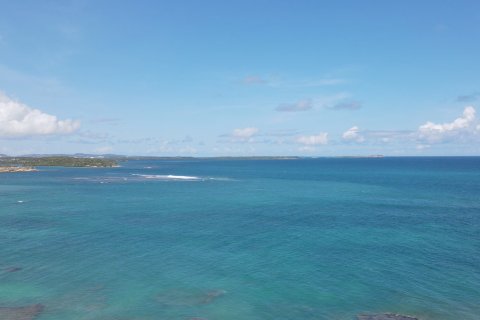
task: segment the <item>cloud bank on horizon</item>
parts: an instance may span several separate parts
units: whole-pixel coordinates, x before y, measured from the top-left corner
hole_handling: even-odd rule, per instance
[[[406,130],[396,131],[372,131],[366,130],[362,131],[358,126],[353,126],[342,134],[342,139],[346,142],[362,144],[369,142],[386,142],[390,143],[397,142],[402,142],[417,143],[417,149],[424,149],[429,147],[433,144],[440,144],[462,142],[474,143],[479,141],[480,137],[480,123],[476,117],[476,109],[472,106],[466,106],[461,116],[450,122],[442,123],[436,123],[429,121],[419,126],[417,130],[413,131]]]
[[[240,128],[234,129],[231,135],[234,139],[237,139],[243,141],[249,141],[259,130],[258,128],[252,127],[248,127],[246,128]]]
[[[332,144],[358,145],[395,143],[404,142],[416,144],[416,150],[422,150],[427,149],[436,144],[440,144],[460,142],[477,142],[480,138],[480,122],[476,117],[476,109],[472,106],[466,106],[463,111],[462,115],[450,122],[438,123],[428,121],[419,126],[417,130],[401,130],[394,131],[362,130],[355,125],[342,133],[339,140],[329,139],[329,133],[325,132],[309,135],[301,135],[294,133],[281,134],[282,139],[280,144],[297,145],[296,151],[309,153],[318,152],[320,147]],[[108,142],[105,135],[88,132],[79,132],[80,121],[70,119],[60,120],[55,116],[30,107],[0,92],[0,139],[35,139],[35,137],[48,136],[76,135],[81,138],[92,138],[91,143],[95,144],[95,139],[102,143]],[[230,134],[224,134],[219,136],[229,138],[226,142],[231,142],[248,144],[255,143],[272,143],[268,140],[257,140],[261,136],[280,136],[276,134],[265,133],[261,135],[261,130],[256,127],[234,128]],[[187,152],[197,153],[191,146],[182,146],[182,149],[177,149],[169,142],[170,147],[166,150],[164,141],[163,148],[157,148],[157,152],[166,151],[182,153]],[[94,153],[110,152],[114,150],[112,145],[95,147]],[[300,105],[309,104],[310,100],[303,100],[288,106],[295,109]],[[193,138],[189,137],[178,142],[193,142]],[[137,141],[150,140],[152,138],[145,138]]]

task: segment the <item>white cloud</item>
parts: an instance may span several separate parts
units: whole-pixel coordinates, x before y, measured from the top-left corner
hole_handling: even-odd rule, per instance
[[[253,137],[259,130],[260,129],[252,127],[248,127],[246,128],[242,128],[234,129],[232,133],[232,137],[237,139],[246,140],[247,140]]]
[[[70,134],[77,130],[80,126],[79,121],[67,119],[68,120],[60,120],[55,116],[47,114],[37,109],[33,109],[21,103],[10,98],[4,94],[0,92],[0,137],[20,137],[44,135],[49,135]]]
[[[480,140],[480,123],[476,117],[476,111],[474,107],[468,106],[464,110],[461,116],[449,122],[441,123],[427,122],[420,126],[415,130],[362,130],[358,127],[354,126],[347,130],[342,135],[342,140],[346,142],[354,142],[359,143],[368,142],[368,145],[382,145],[382,147],[388,145],[399,145],[408,144],[420,151],[421,150],[434,149],[433,145],[437,143],[478,143]]]
[[[328,143],[328,133],[323,132],[325,133],[320,133],[317,135],[304,136],[300,136],[297,138],[297,142],[301,144],[309,146],[318,145],[324,145]]]
[[[475,119],[475,109],[471,106],[465,108],[462,116],[456,119],[452,123],[437,124],[430,122],[428,122],[420,127],[419,130],[426,132],[432,131],[442,133],[444,132],[467,128]]]
[[[360,131],[358,127],[356,126],[354,126],[343,133],[342,138],[346,141],[360,142],[364,142],[365,140],[365,138],[358,132]]]
[[[430,121],[420,126],[418,130],[420,139],[423,139],[432,142],[439,142],[444,140],[448,138],[452,138],[461,136],[467,134],[475,129],[475,116],[476,110],[471,106],[469,106],[464,109],[462,116],[449,123],[437,124]]]
[[[314,104],[316,108],[327,108],[331,109],[337,104],[346,99],[350,98],[350,94],[346,92],[341,92],[336,94],[320,97],[314,100]]]

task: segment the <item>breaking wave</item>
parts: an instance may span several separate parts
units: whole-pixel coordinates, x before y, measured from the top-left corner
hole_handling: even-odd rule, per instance
[[[116,183],[125,183],[139,181],[144,181],[148,180],[153,181],[186,181],[184,182],[193,181],[228,181],[232,180],[228,178],[206,177],[191,176],[181,175],[166,175],[144,174],[131,174],[128,176],[116,176],[84,177],[76,177],[72,179],[82,182],[90,182],[103,184]]]
[[[157,175],[137,174],[133,174],[131,175],[141,177],[146,179],[163,180],[172,180],[177,181],[175,180],[186,181],[194,181],[205,180],[209,180],[209,179],[193,176],[172,175]]]

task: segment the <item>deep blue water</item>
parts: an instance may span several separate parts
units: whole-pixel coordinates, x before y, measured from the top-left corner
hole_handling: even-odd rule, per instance
[[[471,320],[480,318],[480,157],[458,158],[321,159],[242,161],[197,160],[185,161],[130,161],[117,168],[47,168],[35,173],[0,174],[0,306],[18,306],[41,303],[47,307],[38,320],[166,320],[199,318],[212,320],[353,319],[356,314],[366,312],[392,312],[414,315],[427,320]],[[15,272],[6,272],[13,267],[22,268]]]

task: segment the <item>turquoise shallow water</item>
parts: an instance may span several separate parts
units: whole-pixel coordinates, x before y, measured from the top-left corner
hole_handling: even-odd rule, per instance
[[[394,312],[414,315],[427,320],[480,319],[480,158],[461,158],[310,159],[274,161],[131,161],[112,169],[80,169],[49,168],[36,173],[0,174],[0,306],[18,306],[41,303],[46,307],[39,320],[207,319],[211,320],[314,319],[350,320],[360,312]],[[22,268],[15,272],[6,272],[13,267]]]

